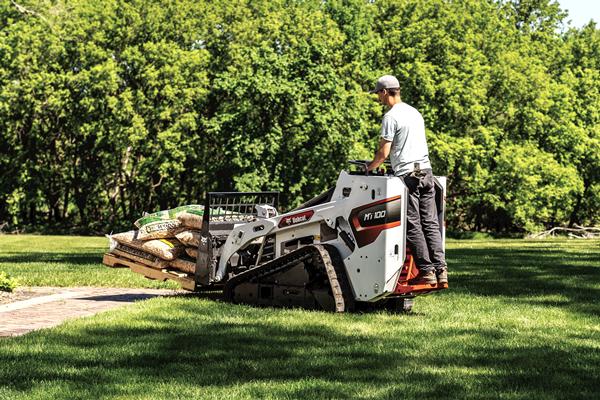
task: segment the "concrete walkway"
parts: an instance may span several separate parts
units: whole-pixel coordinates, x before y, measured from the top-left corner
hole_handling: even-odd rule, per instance
[[[51,294],[34,297],[24,300],[0,305],[0,337],[6,337],[22,335],[34,330],[52,327],[60,324],[66,320],[95,314],[99,312],[124,306],[133,302],[159,296],[172,295],[180,293],[172,290],[146,289],[78,287],[79,288],[53,288],[49,290],[44,288],[46,292]]]

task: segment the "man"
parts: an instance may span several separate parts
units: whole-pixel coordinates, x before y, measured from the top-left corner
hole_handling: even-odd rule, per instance
[[[377,93],[379,102],[389,108],[383,119],[379,146],[373,161],[368,165],[369,172],[379,167],[389,155],[394,174],[403,180],[409,191],[407,215],[407,240],[419,271],[418,276],[409,283],[414,284],[447,284],[447,268],[437,216],[434,184],[425,133],[424,121],[418,110],[401,101],[399,81],[393,76],[388,75],[380,77],[371,93]]]

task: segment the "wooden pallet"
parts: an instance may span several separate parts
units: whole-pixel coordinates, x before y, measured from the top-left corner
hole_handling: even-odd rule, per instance
[[[141,257],[137,255],[129,253],[116,248],[111,250],[110,254],[135,262],[138,264],[142,264],[152,268],[159,269],[168,268],[168,262],[160,260],[158,258],[150,256],[154,259],[149,259]]]
[[[105,253],[103,257],[103,264],[113,268],[128,268],[133,272],[140,274],[149,279],[163,281],[169,279],[178,283],[183,289],[193,291],[195,290],[195,282],[194,277],[176,270],[164,269],[156,269],[111,253]]]
[[[125,259],[124,258],[122,263],[120,258],[114,254],[108,253],[103,254],[103,259],[102,263],[107,266],[111,268],[129,268],[129,265],[127,265],[130,261]]]

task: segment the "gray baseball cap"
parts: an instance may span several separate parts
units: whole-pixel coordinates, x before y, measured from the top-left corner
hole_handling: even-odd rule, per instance
[[[372,90],[368,92],[371,93],[376,93],[380,91],[380,90],[387,89],[400,88],[400,86],[399,82],[396,77],[395,77],[391,75],[385,75],[381,77],[380,77],[377,82],[375,88]]]

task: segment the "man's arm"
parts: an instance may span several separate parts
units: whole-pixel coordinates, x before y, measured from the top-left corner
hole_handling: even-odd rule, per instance
[[[389,155],[391,147],[392,141],[384,140],[386,139],[381,138],[379,143],[379,147],[372,162],[370,162],[367,168],[369,172],[379,167],[386,159]]]

